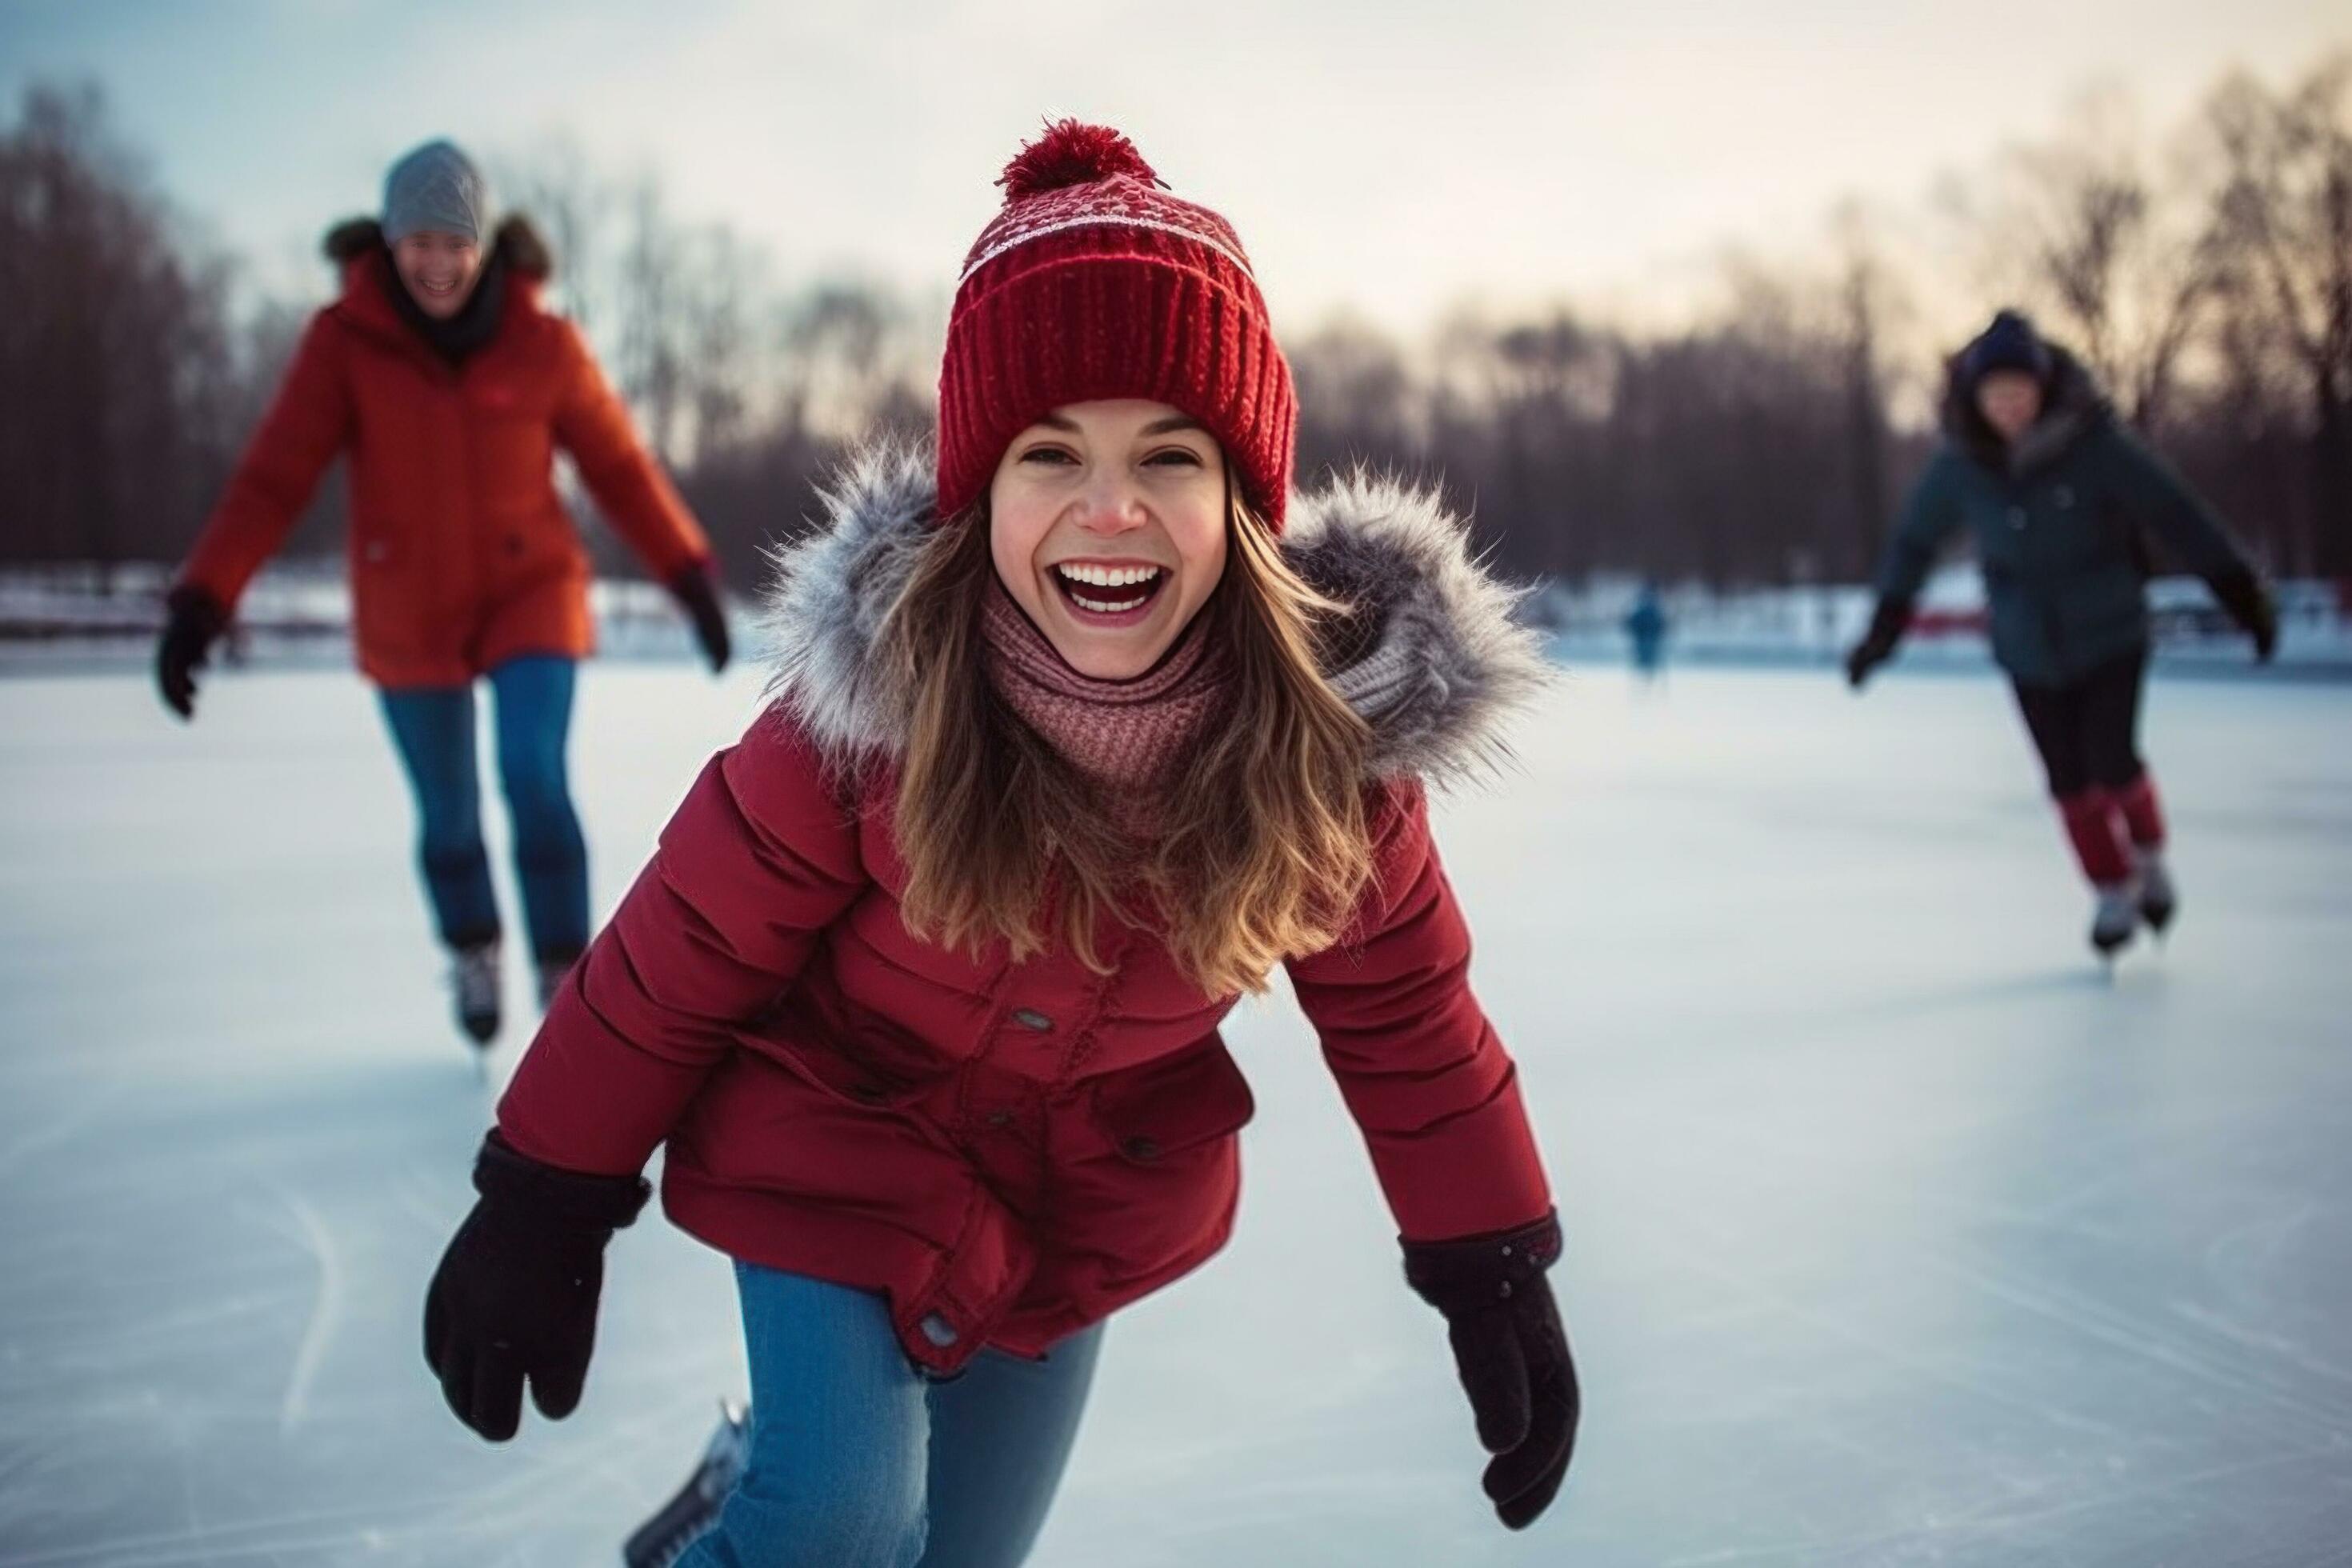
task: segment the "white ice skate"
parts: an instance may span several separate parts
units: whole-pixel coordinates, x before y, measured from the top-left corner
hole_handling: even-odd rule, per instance
[[[2135,850],[2136,871],[2139,888],[2138,912],[2154,934],[2162,937],[2178,910],[2178,894],[2164,861],[2161,849],[2139,848]]]
[[[2132,940],[2141,916],[2140,888],[2135,879],[2096,887],[2094,920],[2088,938],[2101,958],[2111,961]]]

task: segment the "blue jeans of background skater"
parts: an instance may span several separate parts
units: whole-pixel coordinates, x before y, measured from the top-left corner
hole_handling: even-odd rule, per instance
[[[686,1552],[677,1568],[1017,1568],[1040,1531],[1073,1444],[1100,1348],[1100,1323],[1055,1345],[1041,1362],[983,1350],[960,1376],[941,1383],[920,1374],[901,1350],[882,1296],[741,1262],[736,1265],[750,1368],[752,1423],[748,1469],[712,1529]]]
[[[498,766],[509,809],[526,921],[535,954],[568,959],[586,945],[589,921],[585,845],[569,792],[565,752],[576,668],[575,660],[558,656],[525,656],[491,669]],[[420,818],[418,862],[441,937],[451,947],[470,946],[500,935],[500,921],[481,830],[474,688],[461,686],[382,690],[382,705],[414,792]]]

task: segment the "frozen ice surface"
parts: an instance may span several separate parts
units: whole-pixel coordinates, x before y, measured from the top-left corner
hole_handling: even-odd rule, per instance
[[[1523,731],[1521,772],[1441,810],[1441,836],[1480,942],[1478,988],[1522,1063],[1570,1237],[1557,1277],[1586,1376],[1588,1413],[1569,1493],[1532,1532],[1504,1533],[1475,1492],[1479,1458],[1435,1318],[1405,1292],[1364,1160],[1287,999],[1244,1008],[1228,1035],[1260,1091],[1241,1234],[1223,1259],[1113,1323],[1095,1405],[1038,1564],[2310,1564],[2352,1557],[2352,686],[2159,680],[2147,731],[2175,822],[2185,909],[2168,952],[2135,952],[2106,984],[2082,942],[2086,912],[2004,690],[1992,678],[1891,675],[1857,701],[1828,673],[1696,672],[1642,694],[1607,669],[1578,672]],[[596,1564],[686,1470],[741,1366],[725,1265],[651,1217],[614,1245],[598,1361],[580,1415],[493,1449],[446,1414],[418,1350],[423,1284],[457,1218],[489,1099],[452,1032],[409,865],[409,805],[369,694],[345,672],[216,678],[184,729],[130,675],[0,680],[0,1560],[11,1564]],[[604,897],[617,897],[702,755],[740,726],[757,679],[605,663],[585,677],[572,754]]]

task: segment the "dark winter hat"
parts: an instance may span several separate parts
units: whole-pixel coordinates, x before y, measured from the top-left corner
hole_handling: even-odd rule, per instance
[[[1961,366],[1965,379],[1971,384],[1997,369],[2022,371],[2046,382],[2052,371],[2052,360],[2049,348],[2026,315],[2013,310],[2001,310],[1980,334],[1962,351]]]
[[[381,222],[385,243],[395,244],[408,236],[426,230],[458,235],[479,243],[490,229],[490,197],[487,181],[465,153],[447,140],[435,140],[415,148],[394,163],[386,176]]]
[[[1138,398],[1164,402],[1197,419],[1221,442],[1249,506],[1277,531],[1282,523],[1293,465],[1296,417],[1291,372],[1272,334],[1264,301],[1238,236],[1218,213],[1171,195],[1129,140],[1113,129],[1066,120],[1021,150],[999,179],[1005,203],[967,255],[952,310],[940,383],[939,490],[941,516],[952,516],[983,494],[1006,447],[1020,431],[1055,407],[1095,399]]]

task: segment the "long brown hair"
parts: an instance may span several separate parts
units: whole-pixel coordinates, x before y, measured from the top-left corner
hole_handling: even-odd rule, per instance
[[[1228,561],[1220,584],[1199,612],[1230,660],[1232,708],[1206,734],[1164,796],[1148,842],[1122,832],[1092,786],[1001,700],[985,675],[981,605],[993,575],[985,502],[942,524],[925,546],[882,631],[882,651],[911,717],[894,813],[898,847],[908,872],[901,913],[918,936],[974,952],[1001,937],[1018,961],[1059,940],[1096,972],[1105,972],[1096,938],[1105,915],[1136,925],[1151,919],[1183,973],[1211,996],[1261,991],[1274,964],[1334,942],[1371,874],[1363,789],[1370,729],[1321,677],[1317,654],[1344,626],[1348,607],[1316,592],[1288,566],[1270,529],[1236,500],[1228,503]]]

